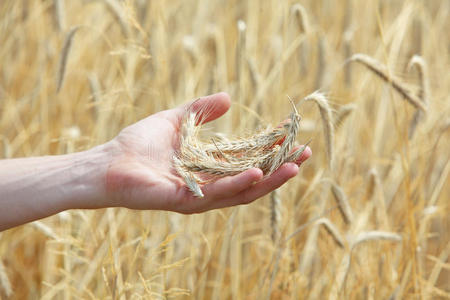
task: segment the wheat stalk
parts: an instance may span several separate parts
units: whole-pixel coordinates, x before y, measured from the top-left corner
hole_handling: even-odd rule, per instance
[[[245,90],[244,77],[244,66],[246,63],[246,35],[247,27],[246,23],[242,20],[238,20],[237,23],[238,35],[236,49],[236,57],[235,61],[236,65],[235,64],[236,70],[235,70],[237,85],[237,98],[242,106],[244,104],[245,95],[244,88]],[[241,109],[238,113],[238,118],[242,120],[242,112]]]
[[[423,103],[424,105],[428,105],[429,101],[429,96],[430,90],[428,76],[428,68],[426,63],[424,59],[418,55],[414,55],[408,64],[408,70],[413,70],[411,69],[415,67],[418,73],[419,80],[420,84],[419,98]],[[409,132],[409,138],[410,140],[413,136],[418,123],[423,117],[423,113],[421,110],[417,110],[414,115],[410,123]]]
[[[336,129],[338,129],[344,122],[347,118],[354,110],[356,106],[354,104],[350,103],[351,104],[344,105],[339,108],[335,113],[333,119],[333,127]]]
[[[279,222],[281,218],[281,208],[280,193],[279,189],[277,189],[270,193],[270,200],[271,206],[270,204],[271,214],[271,226],[272,232],[271,236],[272,240],[274,243],[278,240],[280,233],[279,226]]]
[[[66,36],[63,47],[61,52],[61,56],[59,64],[57,82],[57,88],[56,90],[58,94],[63,84],[63,83],[66,70],[67,61],[70,51],[73,39],[75,34],[79,28],[79,26],[76,26],[71,29]]]
[[[350,269],[352,252],[356,246],[362,243],[369,241],[380,241],[385,240],[395,242],[399,242],[402,240],[401,236],[395,233],[390,232],[378,231],[370,231],[366,232],[362,232],[355,237],[350,240],[350,248],[348,252],[343,257],[336,273],[335,280],[331,288],[329,299],[340,299],[339,295],[346,281]]]
[[[187,35],[183,37],[182,42],[183,48],[189,56],[194,65],[197,62],[200,56],[200,52],[198,48],[197,43],[195,39],[192,35]]]
[[[13,293],[10,281],[8,276],[5,270],[5,268],[2,261],[0,259],[0,287],[3,289],[4,293],[8,298],[12,296]]]
[[[414,55],[411,59],[408,64],[408,70],[412,70],[415,67],[418,73],[418,77],[420,84],[421,90],[420,88],[419,97],[426,106],[429,102],[430,92],[430,88],[428,72],[428,67],[426,62],[422,57],[418,55]]]
[[[342,236],[339,231],[333,223],[327,218],[320,218],[317,222],[316,224],[319,225],[323,225],[326,230],[331,236],[335,241],[339,247],[344,248],[345,246],[344,238]]]
[[[308,101],[314,101],[319,108],[320,113],[323,125],[325,140],[326,150],[328,158],[328,165],[330,169],[332,169],[334,156],[333,157],[334,134],[334,128],[332,124],[332,120],[331,109],[326,98],[323,94],[318,92],[315,92],[308,96],[303,100]]]
[[[421,53],[422,51],[423,31],[423,23],[422,19],[418,16],[416,16],[413,21],[412,25],[413,39],[413,43],[412,50],[416,53]]]
[[[237,23],[238,33],[238,37],[236,53],[236,73],[239,83],[242,78],[242,71],[243,65],[245,61],[246,36],[247,24],[242,20],[238,20]]]
[[[126,17],[122,7],[120,3],[115,0],[103,0],[107,8],[111,13],[120,25],[121,29],[122,32],[125,37],[128,37],[129,33],[129,29],[128,25],[126,21]]]
[[[291,10],[292,15],[294,16],[300,33],[304,33],[307,34],[310,30],[310,26],[307,13],[305,9],[300,3],[295,3],[297,4],[292,5]]]
[[[253,88],[253,90],[257,90],[261,83],[261,77],[253,60],[249,57],[247,57],[247,67],[249,71],[250,78]]]
[[[59,236],[53,231],[53,229],[42,222],[40,221],[35,221],[29,224],[44,234],[48,237],[53,239],[56,240],[60,240]]]
[[[335,279],[330,291],[329,298],[327,299],[332,300],[340,299],[339,295],[345,282],[349,272],[351,260],[351,253],[346,253],[342,259],[334,277],[335,277]]]
[[[341,188],[335,182],[331,182],[331,190],[334,197],[338,205],[340,211],[346,223],[352,223],[353,219],[354,219],[352,210],[347,198],[347,197]]]
[[[3,150],[2,154],[2,158],[10,158],[12,157],[12,153],[10,143],[8,138],[6,137],[0,136],[0,141],[1,141],[3,146],[2,149]]]
[[[325,68],[326,70],[325,53],[325,44],[323,36],[319,36],[317,40],[317,61],[316,63],[317,67],[317,71],[315,81],[315,88],[318,89],[322,87],[324,75],[326,73]]]
[[[303,35],[307,35],[311,31],[307,13],[305,8],[299,3],[297,3],[291,6],[291,13],[297,26],[299,33]],[[307,73],[308,69],[307,64],[308,64],[307,53],[307,46],[306,42],[299,45],[299,49],[300,71],[303,76]]]
[[[379,176],[377,171],[376,168],[371,168],[369,171],[369,179],[366,196],[367,200],[371,201],[376,194],[378,189],[380,188],[380,184],[381,184]]]
[[[353,32],[349,30],[347,30],[344,34],[344,57],[348,58],[349,57],[350,57],[352,52],[352,48],[351,44]],[[346,86],[350,86],[352,81],[351,64],[345,64],[344,69],[344,81],[346,85]]]
[[[409,91],[407,87],[404,86],[402,82],[390,75],[384,66],[379,62],[373,58],[367,55],[363,54],[354,54],[350,59],[350,61],[354,61],[359,63],[365,66],[375,74],[388,83],[408,101],[412,105],[416,108],[426,112],[427,108],[426,105],[416,96]]]
[[[94,73],[90,73],[92,74],[89,74],[87,78],[88,78],[89,86],[95,103],[98,105],[102,102],[101,99],[101,92],[100,83],[96,74]]]
[[[446,119],[443,123],[440,129],[440,132],[443,133],[449,129],[450,129],[450,117]]]
[[[58,28],[59,31],[63,31],[65,28],[65,0],[54,0],[55,14],[57,24]]]
[[[380,231],[370,231],[366,232],[363,232],[359,234],[352,240],[351,249],[360,244],[368,241],[383,240],[395,242],[399,242],[402,241],[402,237],[399,234],[390,232]]]

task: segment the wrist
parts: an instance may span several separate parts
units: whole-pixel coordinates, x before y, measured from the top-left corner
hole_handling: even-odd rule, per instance
[[[73,209],[87,208],[91,209],[109,207],[106,190],[106,178],[107,172],[112,160],[114,152],[112,143],[109,142],[85,151],[71,154],[68,154],[68,158],[72,166],[70,173],[72,180],[72,186],[73,192],[67,202],[67,209]]]

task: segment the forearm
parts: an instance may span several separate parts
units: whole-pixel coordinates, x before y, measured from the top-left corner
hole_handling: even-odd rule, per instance
[[[104,206],[104,179],[108,167],[109,155],[104,146],[100,146],[87,151],[67,155],[38,157],[4,160],[0,161],[0,231],[31,221],[46,217],[68,209],[79,208],[98,208]]]

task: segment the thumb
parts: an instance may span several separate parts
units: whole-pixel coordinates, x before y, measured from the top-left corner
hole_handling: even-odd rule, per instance
[[[222,92],[202,97],[180,106],[176,108],[178,116],[182,118],[188,110],[196,113],[200,123],[204,123],[212,121],[218,118],[228,111],[231,105],[231,101],[229,96],[226,92]]]

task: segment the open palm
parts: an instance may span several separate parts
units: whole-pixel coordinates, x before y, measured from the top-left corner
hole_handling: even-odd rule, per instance
[[[247,204],[279,187],[298,172],[298,166],[293,163],[286,163],[269,177],[262,180],[263,174],[260,169],[254,168],[233,176],[223,178],[203,186],[202,190],[204,194],[203,198],[196,197],[188,190],[183,181],[176,173],[172,167],[172,158],[178,147],[181,122],[188,105],[196,112],[205,106],[212,108],[205,122],[216,119],[226,112],[230,106],[230,100],[228,94],[221,93],[201,98],[194,102],[173,109],[160,112],[150,116],[124,129],[111,143],[113,158],[107,173],[106,186],[108,197],[113,203],[108,204],[136,209],[157,209],[175,211],[183,213],[194,213],[241,204]],[[299,159],[298,164],[305,160],[312,154],[308,147]]]

